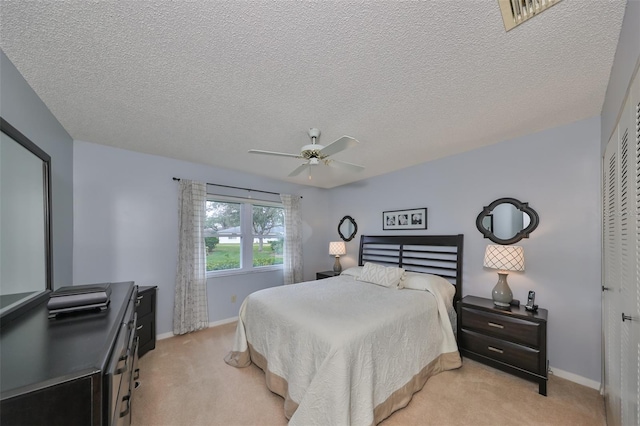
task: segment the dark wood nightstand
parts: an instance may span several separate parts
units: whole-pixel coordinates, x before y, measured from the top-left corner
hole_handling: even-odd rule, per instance
[[[337,273],[333,271],[325,271],[321,272],[317,272],[316,275],[316,280],[318,280],[333,277],[340,275],[340,273]]]
[[[136,334],[139,339],[138,356],[141,357],[149,351],[155,348],[156,344],[156,316],[157,294],[157,286],[138,286],[137,307],[136,305],[137,323]]]
[[[536,313],[527,311],[523,306],[504,309],[497,308],[491,299],[467,296],[457,303],[458,339],[459,350],[462,355],[501,370],[538,383],[540,394],[546,396],[548,375],[547,342],[547,322],[548,310],[539,308]]]

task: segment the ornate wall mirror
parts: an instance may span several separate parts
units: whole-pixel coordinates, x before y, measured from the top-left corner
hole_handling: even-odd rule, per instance
[[[1,196],[0,211],[0,302],[0,323],[5,324],[46,297],[52,288],[51,201],[50,192],[50,156],[7,122],[0,117],[0,192]]]
[[[538,227],[539,219],[538,214],[528,204],[513,198],[501,198],[484,207],[483,211],[479,214],[476,220],[476,225],[478,229],[485,237],[497,244],[509,245],[517,242],[524,238],[528,238],[530,233]]]
[[[353,239],[357,232],[357,225],[355,221],[352,217],[347,215],[342,218],[338,226],[338,232],[341,239],[345,241],[349,241]]]

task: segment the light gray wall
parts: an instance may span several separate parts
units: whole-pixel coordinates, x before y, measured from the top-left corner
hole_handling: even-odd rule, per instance
[[[548,337],[550,366],[600,383],[601,374],[600,293],[600,220],[600,119],[596,117],[435,161],[335,189],[330,192],[330,223],[337,223],[344,214],[350,214],[357,222],[359,235],[396,234],[400,232],[382,231],[382,211],[428,207],[428,231],[403,231],[408,234],[464,234],[464,294],[490,298],[491,290],[497,281],[497,272],[483,269],[483,257],[486,245],[491,243],[475,227],[475,219],[484,206],[501,197],[513,197],[530,204],[539,214],[540,224],[530,237],[521,241],[525,253],[526,269],[524,273],[511,273],[508,280],[515,297],[525,302],[528,290],[536,291],[538,305],[549,310]],[[357,263],[358,242],[357,238],[347,244],[348,255],[342,258],[343,266],[351,266]]]
[[[328,244],[324,250],[314,242],[323,237],[328,213],[327,191],[274,181],[243,173],[79,141],[74,142],[74,164],[74,250],[73,279],[74,285],[99,282],[134,281],[139,285],[155,285],[159,287],[158,299],[157,330],[159,334],[172,331],[172,322],[178,240],[178,184],[171,177],[191,179],[207,182],[302,195],[302,212],[304,232],[304,275],[307,280],[315,279],[315,273],[328,258]],[[240,304],[249,293],[268,287],[283,284],[282,272],[264,272],[208,279],[208,290],[210,322],[237,317]],[[231,295],[237,295],[237,303],[231,303]]]
[[[51,156],[52,223],[53,263],[53,288],[72,284],[73,238],[73,140],[38,96],[31,88],[5,54],[0,49],[0,115],[14,127]]]
[[[608,141],[618,120],[618,116],[623,104],[627,89],[634,71],[640,62],[640,0],[628,0],[612,69],[601,114],[601,152],[604,153]]]

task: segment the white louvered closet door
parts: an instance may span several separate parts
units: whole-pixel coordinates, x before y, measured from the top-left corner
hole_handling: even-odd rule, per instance
[[[636,75],[629,96],[628,104],[623,115],[628,117],[629,136],[627,146],[628,152],[626,157],[621,157],[623,171],[622,178],[626,183],[622,181],[622,186],[628,193],[628,230],[629,254],[622,257],[622,311],[621,318],[624,319],[621,329],[622,351],[621,373],[622,383],[622,424],[640,426],[640,251],[640,80]],[[622,230],[625,233],[625,225]]]
[[[640,79],[636,77],[632,84],[616,130],[609,143],[605,152],[603,168],[604,269],[603,304],[604,359],[604,386],[608,425],[640,426],[640,215]]]
[[[640,319],[637,312],[638,274],[638,246],[639,242],[637,213],[638,209],[638,176],[639,172],[638,157],[639,144],[638,137],[636,110],[637,100],[634,99],[635,83],[634,83],[627,99],[618,127],[619,136],[620,178],[620,200],[619,212],[620,218],[621,298],[621,420],[623,425],[639,425],[637,397],[638,399],[638,323]]]
[[[620,303],[619,232],[617,209],[619,196],[618,183],[619,160],[618,155],[618,133],[617,128],[608,144],[605,152],[603,168],[603,217],[604,221],[603,234],[604,261],[603,306],[604,362],[604,393],[607,410],[607,425],[612,426],[621,425],[621,365],[620,320],[621,316]]]

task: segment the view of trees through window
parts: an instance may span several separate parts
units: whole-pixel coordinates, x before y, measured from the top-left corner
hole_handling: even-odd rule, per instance
[[[207,271],[242,269],[283,264],[284,211],[282,207],[253,204],[248,202],[230,202],[209,200],[206,205],[205,240],[207,259]]]

